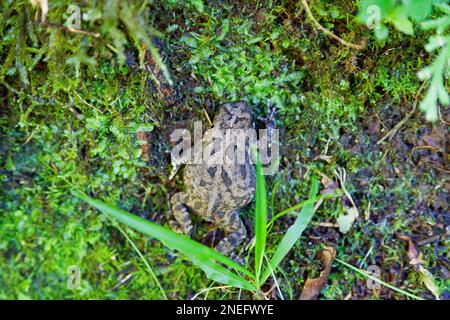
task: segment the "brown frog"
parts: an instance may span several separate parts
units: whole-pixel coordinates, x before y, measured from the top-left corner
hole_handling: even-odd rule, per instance
[[[227,162],[211,164],[204,160],[199,164],[187,164],[184,173],[185,192],[177,193],[171,197],[172,213],[174,218],[171,222],[172,228],[177,232],[191,235],[193,228],[190,213],[195,214],[221,228],[225,231],[225,238],[219,242],[215,249],[220,252],[236,260],[235,248],[248,236],[245,227],[239,215],[239,210],[252,201],[255,191],[255,167],[250,161],[250,142],[245,139],[245,147],[240,161]],[[254,122],[249,105],[244,102],[234,102],[223,105],[213,123],[213,129],[220,130],[224,134],[229,129],[254,129]],[[203,148],[213,148],[217,140],[212,139],[211,135],[205,134],[202,140]],[[225,154],[235,151],[236,147],[231,144],[228,148],[225,144],[224,150]]]

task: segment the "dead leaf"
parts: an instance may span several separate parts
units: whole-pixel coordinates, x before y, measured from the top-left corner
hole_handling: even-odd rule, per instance
[[[421,264],[424,261],[421,259],[421,255],[414,243],[408,236],[404,235],[398,235],[398,238],[408,243],[407,255],[410,261],[409,262],[410,264],[415,265]]]
[[[345,210],[346,214],[342,215],[337,218],[337,222],[340,227],[340,232],[345,233],[349,231],[352,225],[358,217],[359,213],[354,201],[350,194],[346,188],[345,185],[347,174],[345,169],[338,166],[334,171],[334,174],[339,181],[341,188],[344,193],[345,197],[346,198],[342,197],[342,203]],[[351,203],[351,207],[345,204],[344,200],[345,198]]]
[[[139,140],[141,140],[140,145],[141,143],[141,156],[144,161],[148,161],[149,159],[148,155],[149,149],[149,137],[150,139],[149,133],[141,131],[137,131],[136,133]]]
[[[423,265],[424,262],[422,258],[422,255],[416,247],[414,243],[411,238],[405,235],[398,235],[398,238],[408,243],[407,255],[409,259],[409,263],[414,266],[415,270],[421,273],[423,282],[425,286],[435,297],[438,301],[440,299],[439,294],[439,289],[436,284],[433,276]]]
[[[371,202],[369,201],[368,205],[365,211],[364,212],[364,217],[365,221],[368,221],[370,218],[370,214]]]
[[[336,182],[327,177],[326,175],[322,174],[321,184],[325,187],[324,188],[320,193],[323,195],[329,195],[333,194],[335,190],[339,188],[339,184]]]
[[[434,276],[426,269],[421,265],[419,265],[419,271],[422,275],[424,284],[429,291],[434,295],[437,300],[439,300],[440,299],[439,294],[439,289],[435,283]]]
[[[347,211],[346,214],[339,216],[336,221],[339,226],[339,231],[345,234],[349,231],[351,227],[354,222],[358,217],[358,211],[353,207],[347,207]]]
[[[300,300],[312,300],[316,299],[327,282],[328,276],[331,270],[332,264],[337,251],[332,247],[327,247],[319,253],[318,258],[323,262],[324,268],[320,274],[319,278],[314,278],[312,279],[308,278],[305,283],[303,290],[300,297]]]

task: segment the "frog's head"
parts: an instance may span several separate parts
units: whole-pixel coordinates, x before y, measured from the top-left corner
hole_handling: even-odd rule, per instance
[[[222,129],[244,129],[253,127],[253,118],[251,110],[249,105],[245,102],[233,102],[222,105],[222,106],[215,120],[214,126],[218,126]]]

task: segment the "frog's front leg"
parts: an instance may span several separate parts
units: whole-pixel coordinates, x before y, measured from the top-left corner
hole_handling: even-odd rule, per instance
[[[180,192],[175,194],[171,198],[172,213],[174,220],[170,220],[169,223],[172,228],[175,232],[184,234],[190,236],[192,232],[193,228],[191,217],[186,204],[188,201],[188,196],[185,192]]]
[[[225,232],[226,237],[219,242],[215,248],[219,252],[232,258],[233,260],[238,261],[236,252],[235,251],[238,246],[247,236],[247,232],[245,227],[240,217],[238,212],[234,212],[230,214],[220,215],[218,214],[214,215],[214,223],[218,226],[223,228]]]

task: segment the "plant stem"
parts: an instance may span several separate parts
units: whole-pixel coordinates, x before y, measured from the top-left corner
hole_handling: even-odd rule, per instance
[[[165,300],[168,300],[164,290],[161,285],[155,273],[150,265],[136,245],[133,241],[128,235],[120,226],[117,222],[112,219],[109,215],[105,214],[110,220],[113,225],[121,232],[139,256],[149,271],[150,274],[152,278],[153,278],[161,292],[161,293]]]
[[[424,300],[424,299],[420,297],[403,290],[396,287],[368,273],[364,270],[360,269],[337,258],[334,260],[353,270],[361,275],[377,282],[399,293],[409,297],[416,300]]]
[[[308,16],[312,21],[316,27],[329,36],[333,38],[342,44],[348,47],[358,50],[362,50],[364,47],[364,42],[360,45],[353,44],[346,41],[336,35],[327,29],[325,28],[314,18],[306,0],[301,0],[301,2]]]

